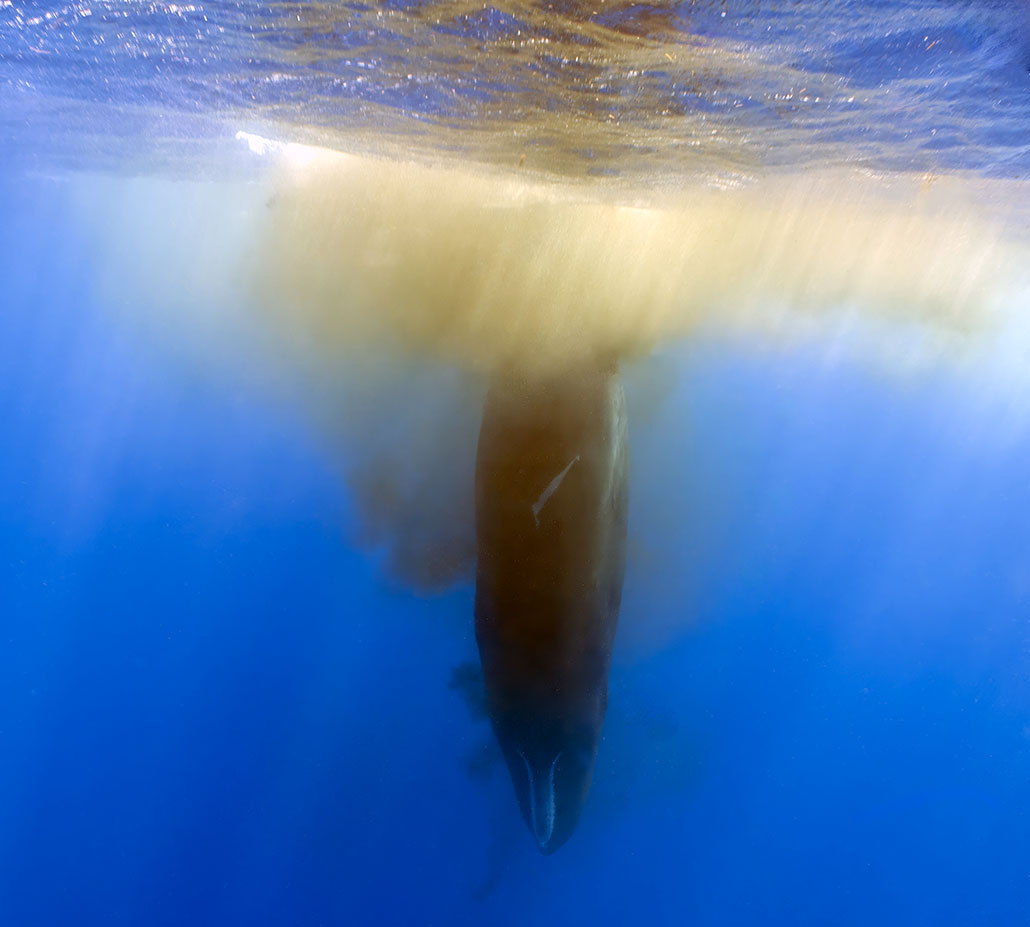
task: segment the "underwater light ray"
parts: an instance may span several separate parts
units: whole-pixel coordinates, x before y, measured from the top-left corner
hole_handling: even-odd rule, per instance
[[[356,501],[359,543],[386,551],[386,570],[412,588],[430,592],[469,575],[473,549],[468,449],[475,441],[478,396],[496,372],[517,369],[539,374],[575,363],[634,359],[699,332],[758,339],[812,338],[889,367],[923,351],[932,362],[964,364],[971,354],[1004,346],[1010,359],[1028,334],[1018,322],[1027,301],[1020,273],[1030,266],[1020,224],[1005,209],[1020,201],[1021,184],[965,178],[842,173],[768,174],[729,186],[683,185],[674,191],[550,180],[517,172],[370,158],[240,133],[264,171],[255,181],[234,184],[82,176],[75,181],[82,219],[96,245],[103,302],[152,327],[163,341],[188,343],[206,365],[238,365],[298,398],[337,461]],[[1008,362],[1004,370],[1016,381],[1024,368]]]

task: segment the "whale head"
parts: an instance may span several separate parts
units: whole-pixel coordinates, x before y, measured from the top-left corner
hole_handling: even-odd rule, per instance
[[[508,767],[522,815],[541,852],[548,856],[565,843],[576,828],[589,791],[597,753],[601,718],[594,724],[560,717],[519,712],[503,714],[494,721],[496,735]]]

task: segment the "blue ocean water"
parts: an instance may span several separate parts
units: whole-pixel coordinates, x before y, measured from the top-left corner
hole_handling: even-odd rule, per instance
[[[415,590],[390,568],[390,538],[366,536],[361,492],[297,383],[297,371],[246,347],[220,360],[140,320],[148,307],[121,303],[97,279],[101,248],[78,194],[88,173],[226,174],[236,162],[205,166],[214,123],[241,126],[240,99],[210,101],[189,82],[244,97],[249,73],[264,121],[277,105],[293,128],[352,120],[366,148],[380,116],[353,103],[371,97],[392,109],[381,130],[404,144],[407,120],[436,115],[430,149],[463,120],[511,124],[489,102],[514,91],[500,50],[482,50],[486,78],[455,71],[465,98],[450,111],[390,76],[431,3],[346,7],[353,29],[318,27],[348,91],[311,93],[312,75],[276,57],[298,36],[284,27],[294,5],[162,4],[35,5],[0,3],[8,164],[0,175],[0,430],[7,450],[0,457],[0,924],[365,924],[1024,924],[1030,916],[1030,546],[1029,419],[1018,381],[996,383],[974,364],[889,371],[821,341],[697,334],[625,364],[631,460],[627,567],[605,727],[590,797],[574,837],[553,856],[541,856],[528,834],[480,703],[471,576]],[[635,5],[571,18],[566,44],[608,28],[635,39],[643,23],[725,39],[737,52],[760,33],[791,64],[847,75],[846,93],[890,85],[918,100],[960,73],[964,84],[947,134],[955,145],[909,144],[925,114],[876,140],[822,112],[772,114],[788,141],[765,152],[776,163],[850,140],[878,168],[953,170],[1023,181],[1029,165],[1025,22],[1015,4],[817,4],[794,20],[795,6]],[[250,71],[229,38],[220,82],[175,48],[218,28],[277,50]],[[520,33],[518,10],[448,8],[440,34],[483,45]],[[603,160],[621,175],[663,169],[662,152],[625,152],[622,135],[554,161],[576,175]],[[79,74],[113,27],[72,21],[125,15],[120,31],[171,55],[174,89],[130,47]],[[380,45],[383,66],[355,90],[356,56]],[[921,62],[923,19],[953,57]],[[629,119],[664,91],[615,92]],[[907,26],[872,41],[878,12]],[[296,108],[268,94],[295,78]],[[751,73],[720,65],[734,94]],[[112,104],[134,118],[107,132]],[[824,38],[852,15],[856,35]],[[475,458],[475,428],[455,454]],[[147,128],[174,123],[167,146]],[[704,90],[687,107],[724,104]],[[372,31],[367,19],[382,13],[395,24]],[[211,115],[206,135],[191,119]]]

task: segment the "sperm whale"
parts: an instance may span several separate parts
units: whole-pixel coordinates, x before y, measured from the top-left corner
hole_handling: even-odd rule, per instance
[[[621,381],[614,367],[597,366],[527,379],[508,374],[495,377],[485,404],[477,454],[476,495],[477,564],[475,610],[476,630],[490,717],[510,773],[522,814],[540,850],[549,855],[567,841],[577,826],[590,786],[607,703],[609,669],[621,597],[625,556],[628,457],[625,406]]]

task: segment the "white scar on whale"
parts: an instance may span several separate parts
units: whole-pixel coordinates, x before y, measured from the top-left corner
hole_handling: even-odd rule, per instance
[[[537,501],[531,506],[536,526],[540,526],[539,514],[546,503],[559,487],[567,474],[574,464],[579,461],[581,455],[576,455],[566,466],[547,486],[543,491]]]

